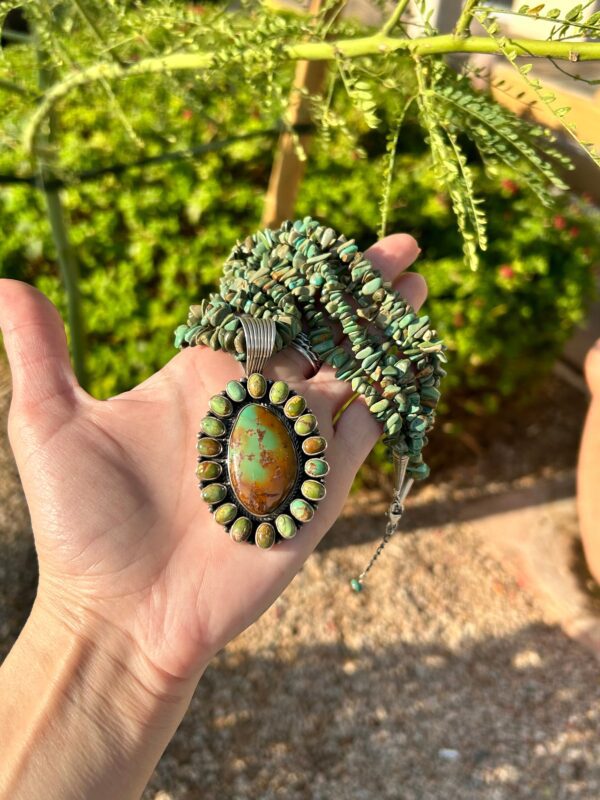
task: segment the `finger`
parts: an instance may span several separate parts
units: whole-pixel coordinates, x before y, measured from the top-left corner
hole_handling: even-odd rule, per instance
[[[369,411],[362,397],[357,397],[344,411],[335,428],[336,451],[345,453],[339,468],[349,470],[354,474],[365,460],[382,434],[382,428]]]
[[[600,398],[600,339],[598,339],[594,345],[589,351],[585,360],[585,374],[589,389],[592,396]]]
[[[74,402],[78,384],[71,367],[63,322],[56,308],[43,294],[33,287],[20,281],[1,279],[0,284],[0,325],[11,370],[13,385],[13,408],[24,410],[58,398],[66,402]]]
[[[275,379],[279,379],[291,382],[297,382],[314,376],[314,368],[308,358],[304,356],[294,347],[288,346],[270,359],[266,368],[266,373],[268,377]]]
[[[417,242],[410,234],[402,233],[396,233],[383,238],[367,249],[364,254],[382,274],[386,280],[395,281],[401,273],[414,263],[421,251]]]
[[[419,310],[426,300],[428,292],[427,283],[424,277],[420,273],[405,272],[398,280],[394,282],[393,287],[403,298],[405,298],[415,311]]]

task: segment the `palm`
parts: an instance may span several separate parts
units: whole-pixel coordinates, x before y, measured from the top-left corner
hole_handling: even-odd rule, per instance
[[[335,379],[327,367],[309,381],[302,378],[303,359],[295,353],[280,354],[267,368],[268,377],[284,377],[308,400],[329,443],[328,453],[331,469],[327,495],[313,521],[294,538],[268,551],[234,543],[213,520],[208,508],[200,499],[195,477],[195,436],[211,395],[219,392],[230,378],[240,376],[240,367],[230,356],[195,347],[177,355],[161,370],[138,388],[105,402],[95,401],[78,388],[53,387],[63,376],[55,374],[40,383],[37,399],[28,381],[28,400],[11,412],[11,437],[30,509],[40,564],[40,578],[56,596],[81,605],[120,627],[161,670],[183,677],[195,669],[200,655],[212,654],[259,616],[284,588],[337,516],[356,471],[377,437],[379,430],[362,404],[353,404],[333,432],[332,417],[349,396],[349,388]],[[412,261],[416,249],[409,237],[397,236],[373,248],[370,256],[393,279]],[[398,286],[416,306],[423,298],[423,287],[417,276],[405,275]],[[11,358],[17,401],[21,392],[21,381]],[[32,291],[6,281],[5,291]],[[45,353],[49,370],[58,355]],[[2,315],[5,334],[7,302]],[[30,294],[28,303],[41,301]]]

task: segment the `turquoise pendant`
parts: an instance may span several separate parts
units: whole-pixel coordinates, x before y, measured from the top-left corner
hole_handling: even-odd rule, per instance
[[[330,468],[324,454],[328,444],[319,432],[316,416],[309,409],[304,398],[295,392],[283,380],[269,381],[260,373],[256,372],[240,380],[229,381],[224,391],[210,399],[208,412],[201,423],[197,444],[198,454],[197,474],[202,497],[209,505],[216,521],[225,528],[233,540],[253,542],[263,549],[269,549],[278,541],[293,538],[301,526],[312,519],[320,502],[326,495],[325,480]]]

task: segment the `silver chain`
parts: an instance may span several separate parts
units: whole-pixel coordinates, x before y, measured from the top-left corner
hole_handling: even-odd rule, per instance
[[[394,534],[398,532],[400,524],[404,511],[404,502],[414,483],[412,478],[406,479],[406,474],[409,458],[405,455],[401,455],[397,450],[393,450],[394,466],[394,498],[388,509],[386,529],[381,542],[365,568],[353,582],[354,588],[361,587],[367,575]]]

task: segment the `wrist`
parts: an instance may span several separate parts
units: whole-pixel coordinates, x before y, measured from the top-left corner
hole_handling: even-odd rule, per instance
[[[93,610],[67,597],[58,598],[52,593],[39,590],[24,632],[31,647],[39,652],[42,658],[50,657],[55,664],[56,654],[61,653],[61,660],[71,684],[78,689],[90,689],[108,704],[117,694],[125,716],[142,727],[150,727],[174,708],[189,698],[200,676],[187,680],[168,673],[152,662],[129,634]]]
[[[182,681],[164,673],[150,662],[125,634],[88,610],[55,602],[50,596],[40,593],[20,637],[0,671],[0,696],[7,699],[0,704],[0,724],[3,758],[3,775],[0,779],[0,796],[22,797],[41,796],[41,788],[53,787],[45,796],[100,798],[113,795],[125,799],[139,796],[163,751],[185,713],[197,680]]]

